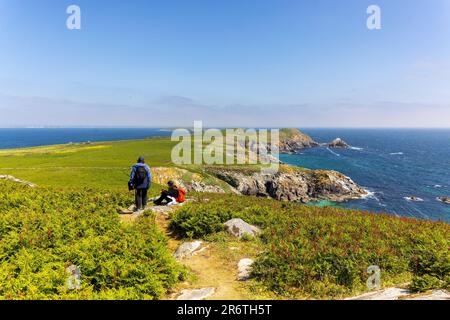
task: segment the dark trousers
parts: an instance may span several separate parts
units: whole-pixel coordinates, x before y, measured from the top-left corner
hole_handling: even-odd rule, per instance
[[[136,189],[135,196],[135,201],[136,209],[145,209],[146,205],[147,205],[148,195],[148,189]]]
[[[169,198],[170,194],[166,191],[162,191],[162,192],[159,198],[156,200],[154,202],[155,205],[160,205],[164,202],[162,201],[166,201],[167,204],[173,200]]]

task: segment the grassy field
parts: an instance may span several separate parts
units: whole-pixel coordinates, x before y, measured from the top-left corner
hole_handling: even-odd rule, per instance
[[[122,224],[116,209],[126,207],[133,202],[133,195],[127,188],[130,167],[139,155],[144,155],[150,167],[171,167],[170,154],[174,143],[167,138],[65,145],[0,151],[0,175],[9,175],[38,184],[36,189],[10,182],[0,181],[0,299],[159,299],[177,287],[188,272],[172,258],[167,236],[156,223],[152,215],[138,219],[134,224]],[[367,267],[373,265],[381,266],[383,286],[396,285],[411,281],[411,288],[422,291],[432,288],[448,288],[450,281],[450,226],[445,223],[425,221],[326,207],[322,208],[231,194],[190,194],[196,201],[171,214],[169,226],[180,239],[202,238],[210,243],[213,254],[209,259],[216,262],[214,266],[202,266],[198,269],[209,273],[199,277],[202,285],[206,285],[214,273],[228,275],[231,271],[216,270],[223,263],[233,270],[227,258],[232,256],[234,263],[245,256],[255,258],[254,279],[247,283],[239,284],[242,296],[286,298],[339,298],[366,291]],[[256,239],[235,240],[225,234],[222,223],[231,218],[241,218],[262,228],[263,234]],[[80,266],[83,275],[81,291],[67,291],[65,285],[65,268],[72,264]],[[205,174],[201,166],[184,168],[199,175]],[[152,194],[158,193],[160,186],[153,183]],[[303,170],[282,166],[282,171]],[[250,173],[255,169],[246,167],[241,169]],[[230,247],[238,247],[240,251],[231,251]],[[227,280],[231,289],[233,280]]]
[[[27,180],[42,186],[54,187],[68,189],[75,189],[85,187],[112,190],[120,190],[126,188],[131,165],[135,163],[138,155],[144,155],[149,166],[171,166],[170,155],[174,143],[167,139],[152,139],[115,142],[103,142],[87,144],[75,144],[50,146],[22,149],[0,150],[0,174],[9,174],[23,180]]]

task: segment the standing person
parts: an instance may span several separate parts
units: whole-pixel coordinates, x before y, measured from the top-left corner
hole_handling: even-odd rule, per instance
[[[144,210],[147,204],[148,195],[148,190],[151,185],[151,173],[149,167],[145,164],[145,160],[143,156],[140,156],[136,164],[132,168],[130,176],[129,185],[129,189],[135,189],[135,211],[139,211]]]

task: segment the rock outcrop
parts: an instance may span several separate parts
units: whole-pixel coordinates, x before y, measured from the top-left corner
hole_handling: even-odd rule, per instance
[[[202,182],[192,181],[190,182],[187,187],[188,191],[202,192],[213,193],[225,193],[224,189],[219,186],[215,185],[209,185]]]
[[[328,147],[331,148],[350,148],[350,145],[340,138],[337,138],[332,141],[333,142],[328,143]]]
[[[450,204],[450,197],[442,196],[443,197],[438,197],[437,199],[442,202],[448,204]]]
[[[206,288],[190,290],[182,290],[180,295],[177,298],[177,300],[202,300],[207,298],[211,296],[215,293],[215,288],[210,287],[212,288]]]
[[[36,187],[37,185],[33,183],[16,178],[10,175],[0,175],[0,180],[6,180],[21,184],[26,185],[32,188]]]
[[[247,223],[241,219],[239,219],[235,218],[228,221],[224,224],[226,231],[227,231],[232,235],[240,238],[244,236],[245,235],[252,237],[256,236],[260,233],[260,229]]]
[[[245,281],[249,279],[251,274],[252,268],[252,266],[254,262],[254,260],[246,258],[245,259],[241,259],[238,264],[238,274],[237,279],[240,281]]]
[[[165,186],[169,180],[175,181],[178,185],[184,188],[188,191],[202,192],[221,193],[225,193],[225,190],[217,184],[206,183],[204,180],[206,179],[202,175],[188,171],[188,170],[175,167],[151,167],[152,177],[152,182]]]
[[[185,258],[188,258],[192,256],[199,251],[203,243],[202,241],[194,241],[192,242],[186,242],[180,245],[174,254],[174,256],[177,260],[181,260]]]
[[[223,168],[209,168],[210,172],[219,178],[225,181],[244,195],[273,198],[277,200],[307,203],[311,201],[326,200],[340,202],[352,199],[361,198],[369,193],[354,182],[348,177],[336,171],[314,170],[298,169],[290,167],[291,172],[285,172],[281,171],[272,175],[266,175],[258,171],[248,172]]]
[[[303,133],[297,129],[287,129],[285,128],[280,130],[280,139],[278,147],[280,153],[296,153],[302,149],[307,148],[316,147],[320,145],[309,136]]]

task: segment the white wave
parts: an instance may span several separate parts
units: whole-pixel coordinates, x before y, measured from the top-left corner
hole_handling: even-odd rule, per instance
[[[327,150],[338,157],[340,157],[340,154],[337,153],[333,151],[329,148],[326,148]]]
[[[358,147],[351,147],[348,149],[354,150],[358,150],[359,151],[364,150],[364,148]]]
[[[404,155],[404,153],[402,152],[397,152],[393,153],[390,153],[390,155]]]
[[[373,199],[377,201],[378,203],[382,203],[381,202],[377,196],[375,195],[375,191],[372,191],[368,189],[363,189],[366,191],[366,195],[365,195],[360,198],[365,199]]]
[[[422,202],[425,201],[421,198],[415,197],[416,198],[410,197],[403,197],[405,200],[415,202]]]

